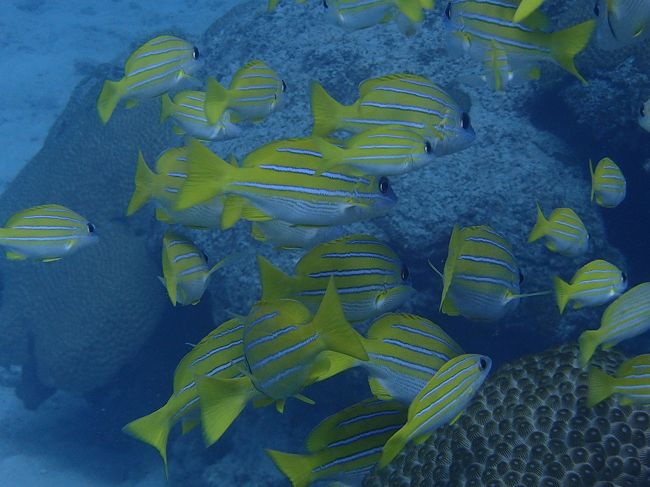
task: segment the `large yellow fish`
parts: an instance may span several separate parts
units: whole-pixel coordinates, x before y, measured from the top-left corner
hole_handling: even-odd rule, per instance
[[[198,68],[199,51],[195,46],[180,38],[168,35],[162,35],[150,40],[141,46],[127,59],[124,70],[124,77],[118,81],[105,81],[97,102],[97,110],[101,120],[104,124],[108,122],[117,104],[123,99],[127,100],[126,108],[132,108],[140,99],[153,98],[167,92],[176,86]]]

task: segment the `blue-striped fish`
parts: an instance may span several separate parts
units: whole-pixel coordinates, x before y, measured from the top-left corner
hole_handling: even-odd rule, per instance
[[[641,105],[639,110],[639,114],[638,121],[640,126],[646,131],[650,132],[650,99],[649,99]]]
[[[646,0],[597,0],[594,9],[594,14],[597,18],[596,38],[599,47],[609,50],[618,49],[647,39],[650,34],[650,3]]]
[[[403,304],[413,292],[408,269],[397,254],[385,243],[371,235],[353,234],[316,246],[301,258],[297,264],[293,276],[286,275],[261,256],[258,257],[262,287],[263,299],[296,299],[304,303],[312,310],[317,309],[327,288],[330,277],[334,277],[346,318],[351,321],[362,321],[394,309]]]
[[[105,81],[97,102],[97,109],[99,116],[103,123],[107,123],[120,100],[125,99],[127,108],[135,106],[139,100],[159,96],[175,87],[198,68],[199,51],[195,46],[180,38],[168,35],[162,35],[150,40],[141,46],[127,59],[124,70],[124,77],[118,81]]]
[[[311,108],[314,121],[313,134],[323,137],[340,130],[354,133],[358,133],[380,125],[395,125],[418,132],[432,144],[432,154],[443,155],[459,151],[469,146],[475,138],[475,133],[471,125],[469,115],[443,90],[425,77],[404,73],[400,73],[366,80],[359,85],[360,97],[353,105],[346,106],[339,103],[330,96],[321,85],[312,82],[311,95]]]
[[[365,177],[343,171],[334,172],[321,172],[316,162],[319,158],[299,158],[303,165],[260,164],[256,167],[236,167],[225,162],[198,141],[191,141],[189,148],[190,169],[188,178],[181,190],[176,209],[183,209],[211,199],[218,195],[226,195],[222,220],[222,228],[229,228],[240,218],[256,221],[278,219],[295,224],[323,226],[345,224],[386,214],[397,201],[387,178]],[[257,211],[252,210],[250,206],[256,207]]]
[[[552,251],[568,257],[574,257],[585,253],[588,249],[589,239],[589,235],[582,221],[576,213],[571,208],[558,208],[553,210],[548,219],[544,215],[538,203],[537,208],[537,219],[536,223],[528,237],[528,243],[532,243],[544,237],[546,247]]]
[[[403,32],[416,29],[416,25],[422,22],[423,18],[422,9],[431,10],[434,4],[433,0],[323,0],[323,6],[327,16],[330,21],[348,30],[352,31],[366,28],[395,19],[397,21],[401,15],[407,24],[403,27],[398,20],[398,25]]]
[[[650,405],[650,354],[644,354],[625,361],[618,369],[613,378],[598,368],[592,368],[589,373],[588,380],[588,406],[592,407],[614,394],[620,397],[618,403],[623,406],[635,404]]]
[[[207,287],[212,274],[224,265],[225,259],[212,266],[208,267],[207,256],[187,238],[172,231],[167,231],[163,237],[162,260],[163,277],[159,278],[166,288],[170,299],[173,305],[195,305],[199,302]]]
[[[226,110],[232,111],[231,119],[233,123],[238,123],[243,121],[260,122],[276,109],[282,102],[283,94],[286,90],[287,86],[277,73],[262,61],[254,60],[241,67],[234,76],[228,90],[211,77],[208,81],[205,108],[205,112],[209,122],[213,124],[220,120]]]
[[[521,1],[513,17],[513,21],[516,23],[520,23],[530,16],[534,12],[543,4],[544,0],[521,0]]]
[[[589,165],[591,176],[591,200],[596,202],[599,205],[606,208],[613,208],[619,205],[624,199],[626,195],[626,181],[624,176],[618,165],[607,157],[600,160],[594,170],[591,159]]]
[[[343,233],[342,227],[336,226],[319,226],[297,225],[280,220],[271,220],[267,221],[254,222],[251,231],[252,235],[256,240],[273,244],[276,248],[287,249],[310,249],[319,244],[340,237]]]
[[[280,0],[268,0],[267,7],[267,9],[269,12],[275,10],[279,1]],[[306,1],[304,0],[296,0],[297,3],[303,3]]]
[[[218,377],[225,379],[240,377],[245,363],[243,353],[243,340],[244,326],[239,318],[234,318],[222,324],[205,337],[182,358],[175,370],[173,384],[173,393],[165,404],[157,410],[126,425],[122,430],[127,434],[154,447],[161,455],[167,473],[167,442],[170,430],[181,420],[183,435],[194,428],[200,420],[199,413],[199,397],[194,376]]]
[[[182,147],[165,150],[157,159],[155,173],[148,167],[141,152],[139,151],[135,179],[135,189],[127,209],[127,216],[132,215],[152,199],[156,208],[155,215],[158,220],[170,224],[179,224],[194,228],[219,228],[223,207],[221,196],[187,209],[178,211],[174,209],[175,203],[179,192],[182,185],[187,178],[187,149]]]
[[[604,304],[619,296],[627,287],[627,275],[616,266],[603,260],[595,260],[581,267],[575,274],[569,284],[558,277],[554,277],[554,285],[557,304],[562,315],[567,303],[572,302],[574,309]]]
[[[574,63],[574,57],[585,48],[595,27],[595,20],[590,20],[569,28],[554,32],[547,32],[548,22],[542,13],[538,11],[531,14],[524,20],[517,24],[513,19],[520,2],[516,0],[452,0],[448,4],[445,11],[446,22],[450,38],[459,37],[466,39],[467,53],[476,58],[481,59],[485,50],[489,48],[491,43],[495,42],[510,55],[534,61],[541,60],[553,61],[585,83],[585,79],[580,75]]]
[[[165,93],[161,98],[161,123],[171,117],[175,123],[174,130],[179,135],[187,134],[201,140],[223,141],[241,136],[242,130],[231,122],[231,112],[226,110],[215,123],[209,123],[204,111],[205,101],[205,92],[199,91],[182,91],[174,96],[173,100]]]
[[[382,469],[396,457],[408,442],[413,441],[420,443],[426,440],[436,429],[447,424],[455,422],[462,414],[465,408],[488,376],[492,363],[490,357],[474,354],[458,355],[445,364],[426,385],[409,406],[407,423],[389,439],[384,447],[378,466]]]
[[[453,229],[448,248],[448,253],[443,272],[443,289],[441,297],[440,311],[451,316],[461,315],[469,319],[485,321],[493,321],[501,318],[516,307],[521,296],[520,285],[523,280],[523,276],[515,258],[511,247],[504,237],[488,226],[474,226],[462,228],[456,225]]]
[[[361,484],[365,476],[373,469],[379,458],[383,446],[390,436],[404,425],[407,414],[404,406],[394,401],[379,401],[375,399],[366,399],[330,416],[317,425],[310,433],[306,441],[308,454],[291,454],[269,449],[265,450],[276,465],[291,482],[294,487],[307,487],[318,481],[329,481],[338,482],[348,486]]]
[[[317,139],[319,148],[328,167],[335,167],[341,165],[356,169],[366,174],[378,176],[400,175],[421,168],[432,162],[434,158],[432,152],[432,144],[417,132],[397,126],[383,125],[368,130],[354,136],[346,142],[345,147],[340,147],[324,139]]]
[[[394,399],[408,405],[420,392],[435,373],[447,362],[453,358],[464,353],[460,346],[436,324],[425,318],[404,313],[387,313],[373,321],[363,342],[369,357],[369,361],[358,363],[368,371],[370,388],[375,396],[383,400]]]
[[[323,380],[346,369],[338,365],[334,366],[326,356],[318,357],[321,353],[328,352],[333,358],[337,355],[349,356],[359,360],[368,360],[360,337],[345,319],[333,280],[331,279],[320,307],[313,316],[303,304],[293,300],[262,301],[253,306],[248,316],[244,320],[244,352],[247,368],[245,377],[235,379],[199,378],[198,382],[204,438],[208,446],[218,440],[250,400],[257,400],[258,404],[267,404],[275,402],[278,410],[283,411],[286,399],[293,397],[310,403],[314,403],[300,394],[303,388],[317,381]]]
[[[63,206],[55,204],[37,206],[17,212],[6,221],[4,227],[0,228],[0,246],[4,247],[7,260],[23,260],[27,259],[47,262],[56,261],[98,241],[94,225],[77,213]]]
[[[640,335],[650,328],[650,283],[642,283],[628,290],[607,307],[602,316],[600,329],[594,330],[588,330],[582,333],[579,338],[580,352],[580,362],[582,367],[586,366],[598,346],[602,345],[604,350],[608,350],[623,340]]]

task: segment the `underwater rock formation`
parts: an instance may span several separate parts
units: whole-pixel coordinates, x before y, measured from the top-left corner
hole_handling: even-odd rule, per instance
[[[541,353],[524,357],[503,366],[490,377],[457,423],[443,427],[424,443],[418,446],[411,444],[385,469],[371,474],[364,482],[364,487],[397,486],[513,486],[517,485],[558,487],[604,485],[639,487],[650,484],[650,408],[638,406],[619,406],[616,399],[610,398],[592,408],[587,407],[587,374],[578,364],[578,347],[572,343]],[[590,364],[612,373],[625,357],[617,351],[599,352]]]

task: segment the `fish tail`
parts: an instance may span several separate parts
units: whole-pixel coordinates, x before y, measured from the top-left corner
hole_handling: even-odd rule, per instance
[[[292,293],[292,278],[284,273],[265,258],[258,254],[257,260],[262,288],[262,300],[272,300],[285,298]]]
[[[324,161],[323,170],[342,163],[344,160],[345,149],[344,149],[333,144],[321,137],[314,136],[313,139],[318,150],[322,155]]]
[[[131,215],[137,211],[149,201],[153,195],[153,187],[155,178],[155,174],[147,165],[140,150],[138,156],[136,172],[134,181],[135,183],[135,188],[127,209],[127,216]]]
[[[541,238],[546,235],[547,227],[547,221],[538,203],[537,206],[537,218],[536,223],[528,237],[528,243],[531,243]]]
[[[196,380],[200,401],[201,419],[206,446],[212,445],[220,438],[239,415],[254,394],[254,389],[249,377],[245,377],[230,379],[220,379],[204,376],[197,376]]]
[[[291,454],[269,449],[266,449],[266,452],[280,471],[289,479],[294,487],[308,487],[312,481],[312,470],[314,466],[311,457],[307,455]]]
[[[423,19],[422,7],[418,0],[396,0],[396,4],[401,13],[405,15],[411,22],[420,23]]]
[[[267,11],[274,11],[277,6],[279,0],[268,0]]]
[[[226,88],[213,78],[209,78],[205,100],[204,111],[208,122],[212,125],[216,124],[222,116],[228,105],[228,91]]]
[[[174,106],[173,102],[169,96],[169,95],[165,93],[161,97],[161,104],[160,123],[164,123],[172,114],[174,111]]]
[[[598,330],[587,330],[580,335],[579,340],[579,359],[581,367],[586,367],[594,353],[600,342]]]
[[[514,22],[519,23],[526,19],[529,16],[540,7],[544,0],[523,0],[520,4],[515,13],[513,19]]]
[[[408,441],[408,438],[403,428],[402,428],[389,438],[383,448],[382,454],[377,465],[377,468],[382,468],[388,465],[403,449]]]
[[[346,108],[330,96],[321,84],[312,81],[311,86],[311,110],[314,123],[312,133],[319,136],[325,136],[336,130],[338,127],[340,116],[340,112]]]
[[[553,282],[555,291],[556,301],[561,315],[571,297],[571,285],[563,280],[557,276],[553,277]]]
[[[120,81],[114,81],[106,80],[103,85],[102,90],[98,98],[96,108],[103,125],[107,123],[124,93],[124,84]]]
[[[188,147],[188,156],[187,160],[189,169],[187,178],[180,190],[176,204],[175,210],[186,209],[213,198],[222,192],[226,184],[228,178],[236,168],[220,158],[197,140],[190,140]]]
[[[592,179],[591,184],[591,194],[590,199],[593,203],[595,191],[594,184],[594,178],[593,180],[594,175],[593,164],[591,159],[589,159],[589,166],[590,174]]]
[[[589,372],[588,377],[588,392],[587,401],[588,407],[592,407],[611,396],[613,394],[614,384],[614,379],[600,369],[601,368],[592,367]]]
[[[166,479],[168,474],[167,453],[167,446],[168,438],[171,426],[170,421],[170,414],[168,410],[169,402],[159,409],[143,417],[137,419],[129,423],[122,428],[123,432],[137,439],[154,447],[159,453],[163,460]]]
[[[578,78],[583,84],[587,84],[587,82],[578,71],[574,63],[574,57],[585,48],[596,25],[595,20],[590,20],[566,29],[551,34],[551,50],[552,56],[559,65]]]
[[[328,350],[341,353],[364,361],[368,361],[368,356],[359,335],[352,327],[345,317],[336,288],[333,277],[331,277],[328,283],[327,289],[320,305],[313,319],[314,326],[321,331],[321,336]]]

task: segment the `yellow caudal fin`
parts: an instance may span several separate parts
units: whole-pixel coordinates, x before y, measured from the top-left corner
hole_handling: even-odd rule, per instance
[[[419,0],[396,0],[396,4],[399,10],[412,22],[418,23],[422,21],[423,19],[422,7]]]
[[[537,205],[537,218],[536,223],[528,237],[528,243],[531,243],[541,238],[546,235],[547,231],[547,225],[548,223],[538,203]]]
[[[586,367],[594,353],[600,342],[600,338],[598,330],[587,330],[581,334],[578,341],[579,343],[579,361],[582,368]]]
[[[323,171],[342,163],[345,155],[345,149],[333,144],[327,140],[321,137],[312,137],[320,153],[321,151],[323,162]]]
[[[277,6],[279,0],[268,0],[267,9],[268,12],[275,10],[275,9]]]
[[[592,407],[611,396],[613,393],[615,379],[611,377],[600,369],[595,367],[590,369],[588,376],[588,395],[587,400],[588,407]]]
[[[230,379],[220,379],[212,377],[201,376],[196,378],[197,387],[200,399],[201,417],[204,439],[207,446],[214,444],[225,432],[232,423],[239,415],[246,405],[255,395],[255,390],[250,378],[245,377]]]
[[[593,203],[595,191],[594,188],[594,171],[592,161],[593,160],[589,159],[589,167],[591,178],[591,190],[590,201],[592,201]]]
[[[135,182],[135,189],[128,206],[127,211],[127,216],[130,216],[147,203],[153,197],[153,188],[156,175],[147,165],[141,152],[139,151],[138,155],[136,171],[134,182]]]
[[[596,20],[589,20],[572,27],[555,32],[551,36],[551,55],[557,63],[580,80],[584,84],[588,83],[579,73],[574,63],[574,57],[585,48],[596,25]]]
[[[231,176],[237,169],[220,158],[200,142],[193,139],[189,141],[187,162],[189,169],[187,178],[178,194],[175,210],[186,209],[211,199],[222,193]]]
[[[114,81],[106,80],[103,85],[102,90],[98,98],[96,108],[103,125],[107,123],[124,93],[123,85],[121,81]]]
[[[164,123],[174,112],[174,104],[169,95],[165,93],[161,97],[161,104],[160,123]]]
[[[526,19],[529,16],[540,7],[544,0],[522,0],[514,15],[513,20],[514,22],[519,23]]]
[[[308,487],[311,483],[313,479],[312,470],[315,466],[310,455],[305,455],[291,454],[269,449],[265,449],[266,452],[280,471],[289,479],[294,487]]]
[[[228,105],[228,90],[213,78],[209,78],[208,83],[204,107],[204,112],[209,123],[212,125],[216,124],[222,116]]]
[[[382,454],[376,468],[382,468],[388,465],[402,450],[408,442],[408,435],[404,426],[392,436],[389,439],[386,443],[383,448]]]
[[[258,254],[257,260],[262,290],[262,300],[273,300],[287,298],[293,293],[293,281],[292,277],[287,275],[262,256]]]
[[[321,337],[325,344],[328,350],[345,354],[363,361],[367,361],[368,357],[360,337],[347,320],[344,314],[334,281],[332,276],[329,281],[325,294],[319,307],[313,319],[314,326],[321,331]]]
[[[148,415],[137,419],[129,423],[123,427],[122,431],[127,434],[137,439],[154,447],[160,454],[164,463],[165,474],[167,478],[167,447],[168,437],[171,426],[171,418],[172,414],[169,409],[170,405],[174,398],[173,396],[164,406]]]
[[[571,285],[560,278],[556,276],[553,279],[553,283],[555,292],[556,300],[560,313],[562,315],[567,304],[571,297]]]
[[[340,112],[346,108],[330,96],[321,84],[316,82],[312,82],[310,87],[311,91],[311,108],[313,120],[313,127],[312,134],[319,136],[326,136],[338,128]]]

